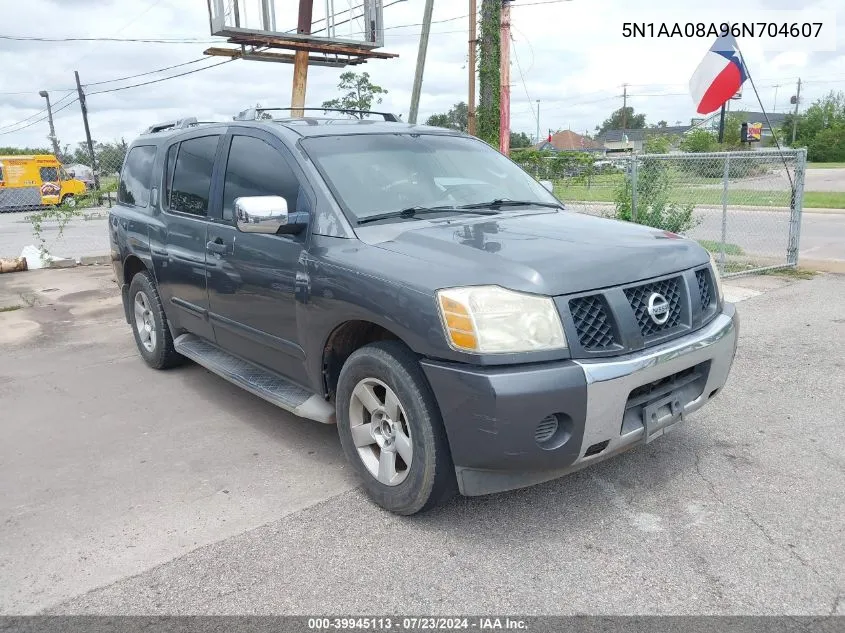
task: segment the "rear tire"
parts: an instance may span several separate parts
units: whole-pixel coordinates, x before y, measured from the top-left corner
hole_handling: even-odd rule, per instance
[[[144,361],[153,369],[163,369],[175,366],[184,361],[184,357],[176,352],[173,341],[157,288],[148,271],[138,272],[132,279],[129,287],[130,319],[137,347]]]
[[[454,469],[442,420],[436,402],[415,355],[399,341],[383,341],[365,346],[352,354],[341,369],[336,396],[338,429],[344,453],[361,480],[367,493],[377,504],[390,511],[402,515],[410,515],[430,509],[454,495],[457,487]]]

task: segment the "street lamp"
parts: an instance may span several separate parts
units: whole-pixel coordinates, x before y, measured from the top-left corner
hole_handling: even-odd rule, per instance
[[[60,152],[57,138],[55,132],[50,101],[48,91],[42,90],[38,92],[40,96],[46,99],[47,105],[47,109],[50,132],[49,138],[52,144],[54,153],[58,159]]]

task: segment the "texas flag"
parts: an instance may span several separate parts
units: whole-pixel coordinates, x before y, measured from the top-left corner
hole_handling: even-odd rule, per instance
[[[735,37],[728,35],[717,39],[697,68],[690,81],[690,89],[698,114],[708,114],[718,109],[732,97],[736,94],[748,76],[739,52]]]

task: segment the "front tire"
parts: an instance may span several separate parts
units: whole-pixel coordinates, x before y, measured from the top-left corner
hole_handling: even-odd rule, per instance
[[[62,199],[60,204],[70,208],[75,208],[77,204],[77,200],[73,194],[66,194]]]
[[[409,515],[430,509],[451,497],[456,491],[455,474],[441,417],[433,395],[414,354],[398,341],[383,341],[363,347],[352,354],[341,369],[336,397],[338,428],[344,453],[361,479],[365,490],[378,505],[396,514]]]
[[[137,347],[144,361],[153,369],[164,369],[180,364],[184,358],[176,352],[158,291],[150,274],[144,270],[133,277],[129,287],[130,318]]]

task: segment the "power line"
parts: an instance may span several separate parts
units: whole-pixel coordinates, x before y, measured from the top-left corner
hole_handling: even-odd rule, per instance
[[[216,43],[221,40],[216,40],[192,38],[127,38],[105,37],[65,37],[61,38],[49,37],[0,35],[0,40],[45,42],[125,42],[146,43],[179,44]]]
[[[231,58],[218,63],[166,77],[161,78],[127,86],[106,89],[88,93],[88,96],[124,90],[153,84],[165,81],[171,79],[188,75],[203,71],[226,64],[231,63],[238,60],[238,58]]]
[[[154,0],[150,5],[139,14],[135,16],[116,30],[111,33],[115,35],[122,33],[126,28],[149,12],[154,7],[161,3],[162,0]],[[99,46],[99,44],[94,44],[81,56],[75,60],[72,64],[68,64],[67,67],[72,68],[77,67],[80,61],[91,55]]]
[[[3,125],[5,126],[0,127],[0,130],[4,130],[8,128],[17,126],[39,116],[47,113],[49,109],[45,108],[26,118],[11,124]],[[52,104],[54,107],[59,104],[70,96],[73,92],[69,92]]]
[[[16,129],[0,132],[0,136],[13,133],[18,132],[33,126],[37,124],[47,120],[49,118],[45,116],[43,118],[33,121],[27,124]],[[79,99],[77,98],[57,109],[54,109],[53,113],[54,115],[70,106],[79,101]]]
[[[516,4],[512,5],[512,8],[531,6],[543,5],[550,4],[559,4],[565,2],[569,2],[573,0],[546,0],[542,1],[528,3],[524,3]]]
[[[532,106],[533,102],[528,92],[524,76],[518,56],[517,50],[513,36],[511,34],[511,40],[514,44],[513,50],[515,59],[525,94],[528,100],[528,106],[531,111],[537,125],[539,128],[539,120]]]
[[[95,82],[90,82],[82,85],[85,87],[117,82],[153,74],[197,63],[209,59],[209,57],[205,56],[185,62],[137,74],[114,79],[106,80]]]

